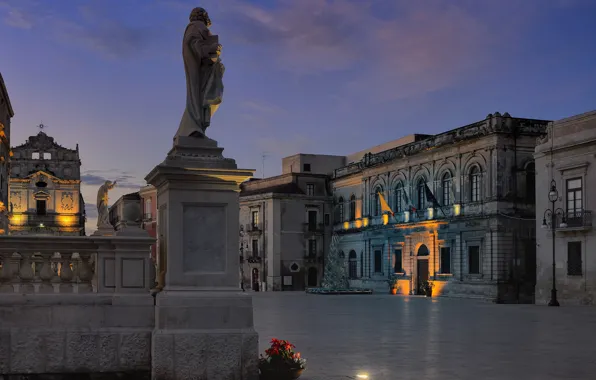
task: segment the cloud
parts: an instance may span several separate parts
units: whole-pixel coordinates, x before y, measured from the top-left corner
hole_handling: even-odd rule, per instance
[[[127,172],[120,171],[112,169],[107,170],[86,170],[81,176],[82,185],[93,186],[101,186],[107,181],[117,182],[117,188],[139,190],[142,186],[135,176],[131,175]]]
[[[91,204],[89,203],[85,203],[85,211],[87,218],[97,218],[98,214],[97,209],[97,207],[95,203]]]
[[[235,39],[251,46],[258,51],[257,56],[271,57],[278,69],[300,75],[323,75],[327,73],[343,72],[352,77],[343,87],[336,89],[338,93],[350,93],[365,101],[389,100],[423,94],[446,87],[489,62],[497,42],[493,35],[486,19],[474,15],[463,6],[448,1],[410,2],[402,2],[397,5],[387,2],[382,4],[395,8],[394,17],[379,17],[376,7],[380,2],[347,0],[343,1],[315,0],[279,0],[277,8],[266,8],[244,2],[230,2],[222,11],[221,18]]]
[[[4,21],[7,25],[18,28],[38,30],[44,37],[49,36],[55,40],[69,45],[73,44],[109,59],[135,57],[147,47],[154,34],[150,26],[142,27],[129,25],[126,21],[120,20],[113,13],[113,8],[104,3],[96,1],[87,2],[84,6],[79,6],[71,17],[67,18],[64,14],[73,12],[60,11],[55,7],[60,7],[59,2],[41,4],[32,0],[0,1],[0,9],[6,9]]]

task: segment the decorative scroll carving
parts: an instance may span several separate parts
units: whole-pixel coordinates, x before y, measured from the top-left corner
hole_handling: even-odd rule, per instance
[[[63,210],[66,211],[72,211],[74,208],[74,196],[73,192],[63,192],[61,196],[61,205]]]

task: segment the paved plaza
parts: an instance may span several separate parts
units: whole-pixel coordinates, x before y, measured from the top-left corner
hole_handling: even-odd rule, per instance
[[[367,372],[372,380],[424,379],[489,380],[494,379],[505,380],[592,379],[596,378],[596,308],[563,306],[559,308],[529,305],[498,305],[478,300],[392,296],[388,295],[356,296],[333,296],[309,295],[299,292],[278,292],[274,293],[254,293],[255,326],[260,335],[260,352],[264,351],[272,337],[290,340],[308,361],[302,380],[355,379],[358,372]]]

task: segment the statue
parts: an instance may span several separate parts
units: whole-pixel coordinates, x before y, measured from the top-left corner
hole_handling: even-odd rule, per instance
[[[194,8],[189,17],[190,22],[186,28],[183,39],[183,47],[182,51],[186,78],[187,95],[185,111],[175,137],[182,136],[205,137],[205,130],[209,127],[211,118],[221,104],[223,95],[223,76],[225,69],[221,61],[220,56],[222,47],[219,43],[218,35],[212,35],[209,29],[211,21],[205,9],[201,8]]]
[[[99,189],[97,195],[97,209],[98,213],[97,228],[102,229],[108,228],[113,229],[109,221],[108,194],[109,190],[112,190],[116,185],[117,181],[112,182],[110,181],[106,181]]]

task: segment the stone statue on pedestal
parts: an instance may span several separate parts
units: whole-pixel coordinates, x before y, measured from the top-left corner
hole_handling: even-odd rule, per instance
[[[225,69],[220,59],[220,55],[222,47],[219,43],[218,35],[212,35],[209,29],[211,21],[206,10],[202,8],[194,8],[189,17],[190,22],[186,28],[183,39],[183,47],[182,51],[186,78],[187,95],[185,111],[175,137],[205,137],[205,130],[209,127],[211,118],[221,104],[223,95],[223,74]]]
[[[116,185],[117,181],[112,182],[110,181],[106,181],[99,189],[97,195],[97,209],[98,213],[97,228],[100,229],[104,229],[108,228],[114,230],[109,221],[108,194],[109,190],[113,189]]]

